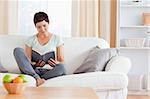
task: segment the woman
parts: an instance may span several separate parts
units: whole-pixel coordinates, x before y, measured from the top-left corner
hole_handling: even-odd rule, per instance
[[[19,48],[15,48],[14,51],[14,55],[17,63],[22,73],[31,75],[32,76],[36,79],[36,82],[37,86],[38,86],[44,83],[47,79],[58,76],[65,75],[64,60],[63,46],[64,44],[62,40],[59,36],[55,35],[48,31],[49,25],[49,19],[47,14],[43,12],[39,12],[34,15],[34,21],[35,27],[36,27],[38,32],[37,34],[30,37],[25,44],[25,52],[23,49]],[[50,67],[54,67],[51,69],[47,69],[41,68],[46,64],[48,64]],[[56,53],[56,58],[55,56]],[[54,51],[54,55],[53,53]],[[51,58],[52,57],[54,58]]]

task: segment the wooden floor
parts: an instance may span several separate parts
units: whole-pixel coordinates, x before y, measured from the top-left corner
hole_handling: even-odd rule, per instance
[[[126,99],[150,99],[150,96],[141,96],[137,95],[135,96],[128,96],[128,98]]]

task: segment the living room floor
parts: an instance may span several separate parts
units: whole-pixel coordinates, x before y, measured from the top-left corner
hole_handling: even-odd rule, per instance
[[[133,96],[134,95],[129,95],[127,99],[150,99],[150,96],[141,96],[137,95]]]

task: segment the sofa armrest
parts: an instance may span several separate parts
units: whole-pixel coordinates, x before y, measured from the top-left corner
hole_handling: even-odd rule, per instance
[[[112,72],[118,72],[127,74],[129,71],[131,67],[131,62],[129,58],[122,56],[116,56],[111,59],[110,60],[107,64],[105,70],[105,71]]]

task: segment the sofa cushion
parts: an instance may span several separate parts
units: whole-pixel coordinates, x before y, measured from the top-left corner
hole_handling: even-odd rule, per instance
[[[82,38],[79,37],[75,38],[65,38],[64,41],[64,55],[66,67],[65,66],[67,74],[71,74],[80,66],[82,62],[85,58],[86,57],[87,57],[89,50],[90,49],[93,47],[98,45],[98,39],[96,38]]]
[[[75,72],[74,72],[75,74],[80,73],[90,72],[99,71],[103,71],[108,61],[114,56],[120,55],[119,54],[119,53],[118,49],[113,48],[101,49],[99,47],[95,47],[91,49],[88,55],[80,66],[81,67],[77,68]]]
[[[76,74],[61,76],[47,80],[42,86],[43,87],[89,87],[93,88],[98,91],[100,90],[104,91],[105,90],[118,90],[126,88],[128,84],[128,77],[123,73],[106,72],[89,72],[91,73]]]

